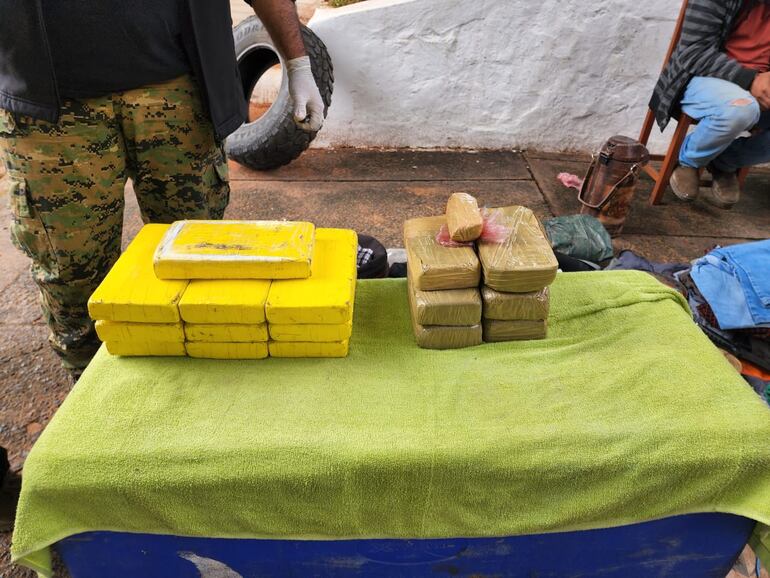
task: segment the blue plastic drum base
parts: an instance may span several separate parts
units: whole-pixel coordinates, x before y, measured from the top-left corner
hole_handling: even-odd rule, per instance
[[[491,539],[305,541],[217,539],[101,532],[76,535],[55,545],[73,578],[215,578],[410,577],[444,576],[551,577],[653,578],[658,577],[724,578],[745,546],[756,522],[724,514],[698,514],[609,529]]]

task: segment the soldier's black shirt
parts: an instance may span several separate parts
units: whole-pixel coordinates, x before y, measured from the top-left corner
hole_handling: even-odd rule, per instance
[[[191,65],[185,52],[180,29],[183,16],[184,0],[43,0],[43,12],[59,94],[64,98],[88,98],[138,88],[172,79],[190,72]]]

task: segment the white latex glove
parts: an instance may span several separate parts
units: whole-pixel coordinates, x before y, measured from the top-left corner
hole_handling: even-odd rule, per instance
[[[289,92],[293,102],[293,112],[294,120],[298,127],[308,132],[316,132],[321,129],[324,121],[324,110],[325,106],[312,73],[310,60],[308,56],[304,56],[287,61],[286,65],[288,77]]]

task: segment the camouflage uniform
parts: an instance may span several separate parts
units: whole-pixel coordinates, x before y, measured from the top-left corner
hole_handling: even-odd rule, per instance
[[[68,367],[84,367],[100,345],[87,311],[87,300],[120,255],[124,205],[124,186],[128,176],[132,179],[144,222],[170,222],[180,219],[222,219],[229,197],[226,157],[221,143],[216,142],[211,121],[203,107],[197,85],[189,76],[168,82],[94,99],[64,101],[59,124],[16,116],[0,109],[0,151],[10,176],[11,234],[14,243],[32,259],[32,274],[40,290],[43,311],[51,331],[50,342]]]

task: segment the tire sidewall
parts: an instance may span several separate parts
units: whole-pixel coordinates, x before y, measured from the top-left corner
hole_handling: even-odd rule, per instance
[[[277,98],[266,112],[257,120],[243,125],[227,138],[226,145],[228,155],[238,162],[255,169],[263,170],[283,165],[298,157],[309,145],[317,134],[304,131],[295,124],[293,118],[293,106],[289,92],[287,75],[283,73]],[[314,76],[325,103],[325,117],[330,104],[333,87],[333,75],[330,58],[322,41],[309,29],[303,26],[302,32],[308,51]],[[266,30],[257,17],[250,17],[234,29],[235,51],[239,62],[254,50],[262,48],[272,50],[285,69],[284,61]],[[244,82],[253,89],[260,78],[243,78]]]

